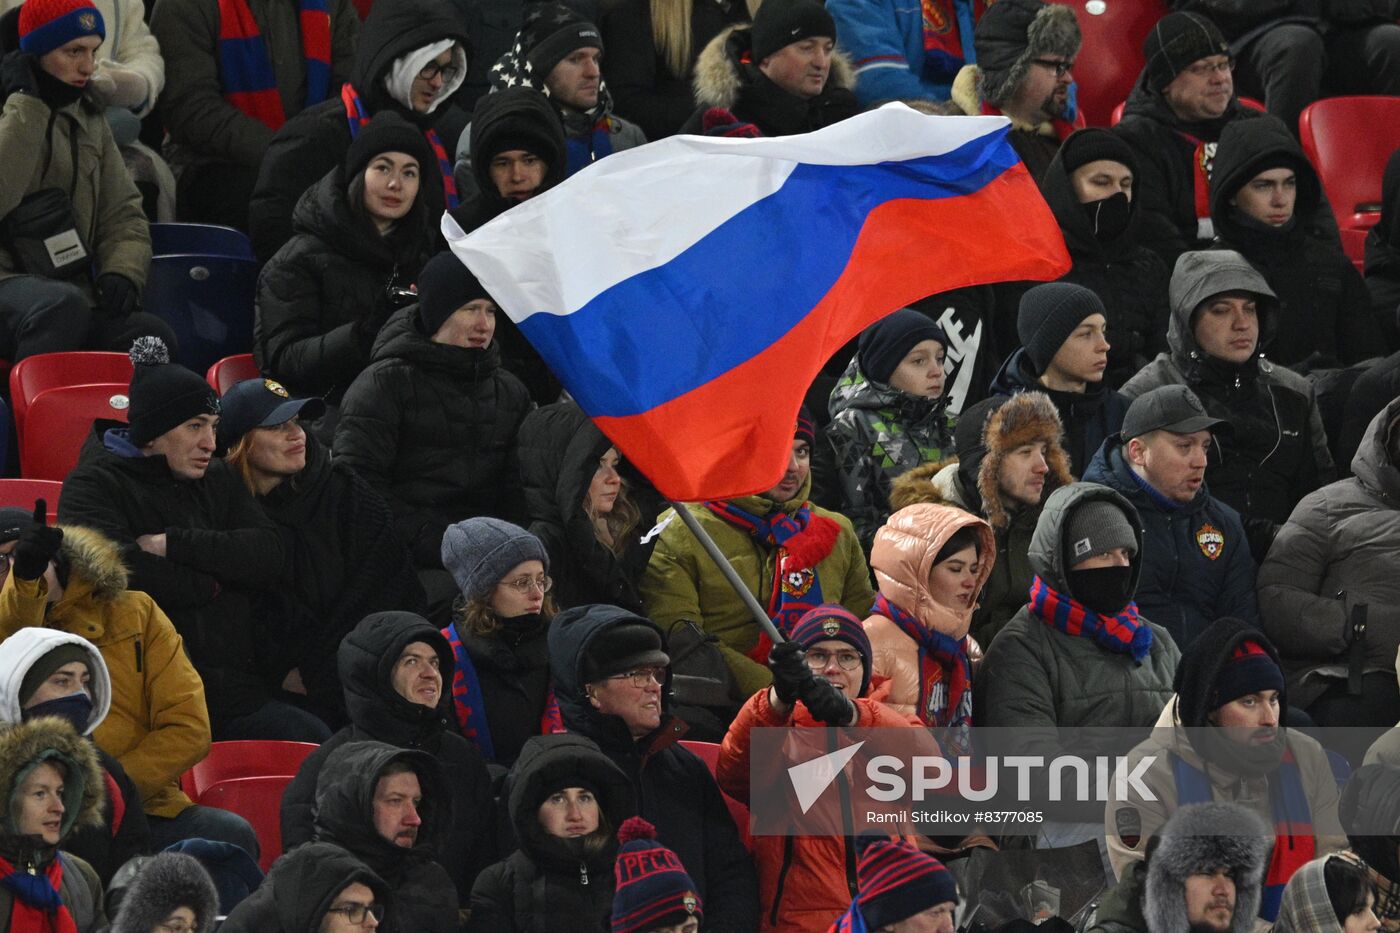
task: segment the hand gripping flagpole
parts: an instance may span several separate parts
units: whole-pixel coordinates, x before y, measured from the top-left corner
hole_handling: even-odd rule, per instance
[[[786,641],[771,619],[710,536],[684,504],[668,500],[677,515],[696,538],[730,585],[745,604],[762,630],[766,632],[775,645]]]

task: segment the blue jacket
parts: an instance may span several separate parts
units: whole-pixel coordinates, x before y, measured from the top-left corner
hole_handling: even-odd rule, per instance
[[[827,7],[836,24],[841,47],[847,51],[854,61],[857,76],[856,95],[862,105],[897,99],[948,99],[951,84],[961,66],[977,62],[973,46],[974,0],[941,0],[940,7],[945,8],[950,2],[955,12],[962,49],[962,58],[943,57],[942,61],[926,62],[923,16],[920,0],[828,0]]]
[[[1257,626],[1258,614],[1255,592],[1255,566],[1238,512],[1211,496],[1204,482],[1191,503],[1171,509],[1160,496],[1143,489],[1124,456],[1121,438],[1117,434],[1104,441],[1086,471],[1082,480],[1106,485],[1124,495],[1137,509],[1144,527],[1142,574],[1135,594],[1140,613],[1165,627],[1182,650],[1214,620],[1230,615]]]

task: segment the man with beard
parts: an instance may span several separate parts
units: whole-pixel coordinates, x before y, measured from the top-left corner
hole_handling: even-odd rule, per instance
[[[1137,781],[1124,785],[1126,791],[1108,802],[1105,813],[1106,838],[1110,862],[1121,880],[1146,853],[1149,839],[1165,825],[1169,816],[1188,803],[1237,803],[1261,816],[1275,831],[1274,851],[1265,875],[1259,916],[1271,923],[1276,917],[1284,885],[1296,870],[1314,858],[1342,849],[1347,843],[1338,815],[1338,789],[1325,753],[1316,740],[1281,725],[1286,705],[1286,688],[1277,652],[1262,632],[1239,619],[1221,618],[1208,627],[1183,653],[1174,678],[1175,695],[1157,720],[1153,735],[1130,751],[1119,770],[1119,777],[1136,773]],[[1147,787],[1147,796],[1136,791],[1135,784]]]

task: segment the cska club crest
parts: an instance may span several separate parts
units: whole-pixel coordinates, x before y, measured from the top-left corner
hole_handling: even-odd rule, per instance
[[[1225,539],[1223,533],[1207,522],[1196,531],[1196,539],[1198,546],[1204,555],[1213,561],[1218,559],[1223,553],[1225,545]]]

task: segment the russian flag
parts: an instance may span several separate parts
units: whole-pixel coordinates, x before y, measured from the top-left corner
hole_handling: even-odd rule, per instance
[[[1001,117],[931,117],[894,103],[803,136],[751,139],[681,136],[616,153],[466,236],[447,218],[442,226],[454,251],[481,281],[602,431],[669,499],[687,501],[753,494],[774,487],[785,470],[801,398],[824,362],[858,331],[896,309],[936,292],[993,281],[1059,278],[1071,265],[1058,225],[1006,138],[1008,121]]]

